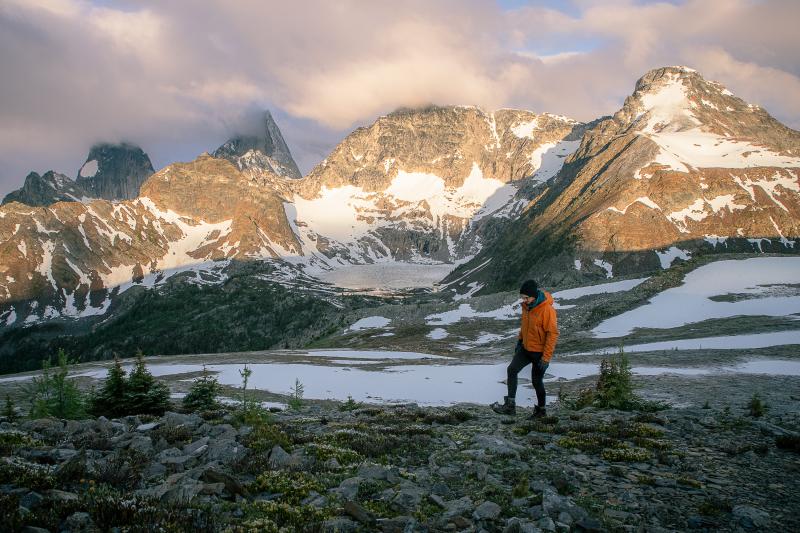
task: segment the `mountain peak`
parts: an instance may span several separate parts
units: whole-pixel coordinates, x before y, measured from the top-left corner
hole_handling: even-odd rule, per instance
[[[718,82],[706,80],[698,71],[685,66],[671,66],[650,70],[637,81],[634,92],[626,99],[624,105],[613,117],[615,125],[612,129],[618,133],[635,132],[649,136],[680,132],[699,132],[728,139],[754,142],[779,153],[794,149],[800,139],[800,134],[777,121],[760,106],[745,101],[734,94]]]
[[[240,132],[227,141],[213,152],[214,157],[228,159],[241,170],[265,170],[289,178],[298,179],[302,176],[281,133],[270,112],[266,109],[260,116],[258,123],[248,131]]]
[[[140,187],[148,177],[154,173],[151,161],[147,155],[139,146],[125,142],[117,144],[107,143],[98,143],[92,146],[85,162],[78,171],[76,183],[86,190],[88,196],[110,200],[134,199],[138,196]]]
[[[73,180],[66,176],[51,170],[41,175],[36,172],[31,172],[26,176],[23,186],[19,189],[11,192],[3,199],[2,204],[6,204],[15,201],[33,206],[46,206],[59,201],[78,201],[84,194],[82,190]]]

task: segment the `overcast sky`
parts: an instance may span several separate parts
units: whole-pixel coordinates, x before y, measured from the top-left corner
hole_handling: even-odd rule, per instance
[[[58,170],[74,178],[93,142],[127,140],[138,144],[150,155],[156,169],[218,147],[254,109],[271,109],[303,173],[310,171],[348,132],[398,107],[428,104],[475,104],[487,109],[513,107],[564,114],[583,121],[616,111],[642,74],[655,67],[681,64],[696,68],[707,78],[719,81],[748,102],[760,104],[785,124],[800,130],[800,1],[709,0],[661,2],[601,0],[549,1],[487,0],[353,1],[173,0],[0,0],[0,197],[20,185],[28,171]]]

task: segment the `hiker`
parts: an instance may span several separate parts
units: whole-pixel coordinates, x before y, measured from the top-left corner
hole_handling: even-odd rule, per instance
[[[532,364],[532,384],[536,393],[537,402],[532,417],[546,417],[546,394],[543,378],[551,360],[558,336],[557,319],[552,296],[548,292],[540,290],[535,280],[526,280],[522,285],[520,290],[522,314],[520,332],[513,359],[507,368],[507,381],[508,393],[502,404],[496,402],[491,405],[492,409],[499,414],[512,415],[516,414],[515,399],[519,372],[528,365]]]

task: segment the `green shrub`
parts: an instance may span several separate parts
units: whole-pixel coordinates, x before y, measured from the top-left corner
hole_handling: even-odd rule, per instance
[[[128,377],[125,389],[125,403],[128,411],[132,414],[143,414],[162,415],[169,407],[169,388],[164,384],[156,380],[146,367],[143,353],[139,350],[136,356],[136,362]]]
[[[601,455],[606,461],[621,462],[642,462],[651,459],[651,453],[646,449],[623,446],[624,447],[612,448],[608,448],[604,449]]]
[[[341,465],[348,465],[361,462],[364,458],[358,453],[352,450],[324,443],[311,443],[306,446],[306,450],[319,461],[324,462],[334,458]]]
[[[14,422],[18,417],[17,409],[14,403],[9,394],[6,394],[6,400],[5,405],[3,411],[3,416],[6,420],[10,422]]]
[[[319,531],[323,522],[332,516],[332,512],[327,509],[321,509],[308,505],[294,505],[283,502],[267,501],[258,501],[246,506],[244,510],[246,516],[240,527],[234,527],[230,530],[236,532],[245,532],[256,531],[264,533],[279,533],[293,531]]]
[[[6,458],[7,459],[0,459],[0,484],[10,484],[20,487],[24,487],[34,490],[40,491],[54,488],[56,483],[52,468],[47,466],[20,462]]]
[[[288,405],[291,409],[296,410],[301,409],[303,405],[304,387],[298,378],[296,378],[294,386],[290,390],[290,396],[288,401]]]
[[[347,401],[342,403],[339,407],[339,411],[353,411],[358,409],[362,407],[362,402],[356,402],[349,394]]]
[[[42,442],[32,438],[28,434],[17,431],[2,431],[0,434],[0,456],[6,456],[10,455],[18,449],[24,447],[30,447],[43,446]]]
[[[106,416],[112,418],[117,418],[126,415],[128,411],[126,401],[126,374],[119,359],[115,354],[114,363],[109,369],[105,380],[101,389],[97,392],[91,395],[90,402],[90,413],[96,416]]]
[[[252,399],[248,393],[247,386],[248,388],[249,379],[252,374],[252,368],[251,370],[246,362],[241,370],[240,368],[239,372],[242,379],[242,385],[240,399],[240,408],[246,413],[257,406],[256,402]]]
[[[631,378],[632,376],[629,360],[624,351],[623,347],[620,347],[619,353],[602,359],[600,365],[600,372],[597,384],[594,389],[589,388],[580,390],[576,395],[570,395],[563,392],[559,392],[559,400],[566,408],[578,410],[591,406],[600,408],[626,410],[624,411],[654,411],[666,408],[666,404],[644,400],[635,395]]]
[[[461,408],[455,407],[443,410],[445,411],[433,410],[427,410],[423,416],[421,421],[430,424],[436,423],[441,424],[456,425],[472,419],[473,415],[469,412]]]
[[[57,358],[57,366],[53,367],[49,359],[44,360],[42,364],[42,373],[32,379],[26,390],[31,405],[30,418],[42,418],[50,416],[65,419],[78,419],[86,417],[85,400],[84,395],[77,387],[73,381],[67,378],[72,365],[63,349],[58,351]]]
[[[635,398],[631,379],[632,375],[629,361],[622,347],[620,347],[619,355],[602,359],[600,367],[600,374],[596,388],[597,392],[595,402],[595,406],[619,409],[623,409],[631,404]]]
[[[170,446],[182,446],[191,443],[193,438],[193,434],[191,429],[185,425],[167,424],[163,424],[154,429],[150,432],[150,436],[153,442],[155,443],[162,439]]]
[[[202,376],[194,381],[190,390],[183,400],[183,405],[185,409],[193,411],[209,411],[217,409],[220,406],[215,397],[220,393],[221,388],[216,377],[210,374],[204,365]]]
[[[512,492],[512,496],[515,498],[523,498],[529,495],[529,480],[527,475],[523,474],[517,484],[513,487]]]
[[[754,393],[747,406],[749,411],[750,416],[757,418],[761,417],[766,414],[768,407],[763,401],[758,393]]]
[[[133,496],[123,491],[118,491],[107,486],[93,486],[81,496],[81,504],[84,510],[90,514],[99,531],[119,530],[126,531],[161,531],[166,532],[189,531],[196,533],[221,531],[223,525],[218,522],[217,514],[199,504],[193,504],[189,508],[187,504],[163,502],[158,500]]]
[[[21,508],[19,504],[20,495],[11,493],[12,494],[0,494],[0,514],[3,518],[4,527],[9,531],[21,531],[25,522],[21,512]]]
[[[169,407],[169,388],[164,384],[156,380],[147,369],[143,353],[139,350],[136,355],[136,361],[133,368],[127,377],[119,359],[115,357],[114,363],[109,369],[105,380],[101,389],[92,395],[90,411],[93,415],[115,418],[131,415],[162,415]]]
[[[122,449],[116,451],[98,466],[92,477],[100,484],[106,484],[122,490],[130,490],[136,488],[140,482],[142,473],[144,469],[150,462],[150,458],[146,455],[140,452],[129,449]]]
[[[278,445],[286,451],[291,451],[291,442],[288,436],[276,425],[262,420],[252,426],[252,431],[244,438],[244,443],[248,448],[257,453],[267,452],[271,451],[274,446]]]
[[[276,500],[290,504],[297,505],[313,491],[318,492],[324,491],[324,488],[318,480],[311,475],[304,472],[294,471],[295,472],[279,471],[268,471],[258,475],[254,483],[257,490],[276,495]]]
[[[719,516],[731,512],[732,506],[730,502],[717,496],[710,496],[701,501],[697,508],[699,514],[706,516]]]

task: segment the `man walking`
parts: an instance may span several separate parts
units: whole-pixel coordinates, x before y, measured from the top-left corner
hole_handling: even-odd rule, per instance
[[[537,403],[532,417],[546,417],[546,394],[543,379],[552,357],[558,336],[557,319],[552,296],[548,292],[540,290],[535,280],[525,280],[520,290],[522,313],[520,333],[514,356],[507,369],[507,381],[508,393],[502,404],[495,402],[491,406],[494,411],[500,414],[515,415],[515,399],[519,372],[529,364],[532,364],[532,384],[536,393]]]

